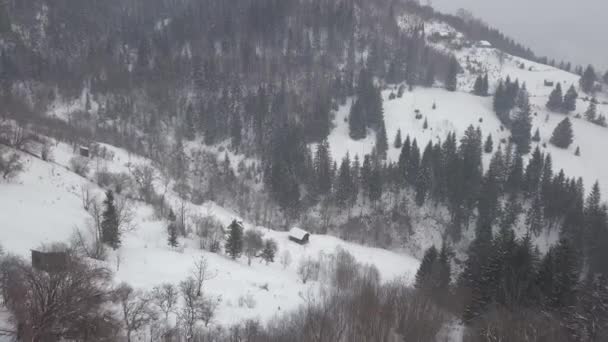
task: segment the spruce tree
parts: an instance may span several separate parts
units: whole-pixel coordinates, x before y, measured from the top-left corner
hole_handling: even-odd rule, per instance
[[[448,91],[456,91],[457,89],[457,84],[458,74],[460,71],[460,66],[455,56],[451,56],[448,68],[446,79],[445,86]]]
[[[365,138],[367,134],[366,131],[366,126],[364,113],[364,109],[359,99],[354,101],[351,107],[350,112],[348,123],[349,123],[349,135],[352,139],[356,140],[360,140]]]
[[[376,133],[376,142],[375,146],[379,157],[383,160],[387,158],[388,145],[386,129],[385,127],[384,120],[382,120],[382,121],[379,128]]]
[[[488,135],[487,139],[484,145],[484,152],[487,153],[492,153],[493,149],[493,145],[492,134]]]
[[[226,239],[225,246],[226,253],[233,259],[235,259],[241,255],[243,248],[243,228],[241,224],[234,219],[228,228],[228,235]]]
[[[174,248],[178,246],[178,228],[176,222],[176,217],[172,209],[169,210],[168,218],[169,224],[167,228],[168,238],[168,245]]]
[[[542,230],[544,226],[543,205],[542,198],[539,190],[533,200],[532,204],[527,213],[526,218],[526,224],[532,233],[533,232],[537,237]]]
[[[101,224],[102,234],[102,241],[107,244],[113,249],[117,249],[121,245],[119,226],[119,220],[117,211],[114,202],[114,196],[112,191],[108,190],[106,193],[106,197],[103,203],[104,207],[104,210],[102,214],[102,220]]]
[[[336,200],[339,206],[344,206],[350,202],[352,188],[353,186],[353,178],[351,174],[350,158],[348,154],[343,160],[342,160],[337,178],[336,191]]]
[[[325,195],[331,193],[332,189],[332,164],[328,141],[325,140],[317,145],[317,150],[315,156],[314,162],[314,166],[316,178],[316,193],[321,195]]]
[[[597,101],[594,96],[590,102],[588,107],[585,113],[585,118],[587,121],[595,123],[597,118]]]
[[[425,116],[425,119],[423,123],[423,128],[424,130],[428,129],[429,126],[427,118]]]
[[[572,125],[569,119],[570,118],[566,118],[558,124],[554,131],[550,140],[551,143],[557,147],[562,148],[568,148],[573,141],[573,136]]]
[[[426,250],[418,270],[416,274],[415,281],[415,287],[418,289],[424,289],[428,284],[433,272],[433,269],[436,263],[438,258],[438,254],[437,250],[435,246],[432,246]]]
[[[268,239],[264,240],[264,247],[261,253],[261,257],[265,260],[267,264],[270,263],[274,262],[275,257],[278,250],[278,247],[276,241],[272,239]]]
[[[410,185],[415,186],[418,175],[420,163],[420,151],[418,147],[416,139],[413,140],[410,151],[408,160],[406,164],[406,180]]]
[[[489,83],[488,74],[486,73],[483,78],[482,85],[482,96],[488,96],[489,94]]]
[[[540,142],[541,139],[539,130],[538,127],[535,131],[534,136],[533,134],[532,141],[535,142]]]
[[[579,83],[582,90],[587,93],[591,93],[594,91],[595,83],[597,80],[597,76],[593,66],[589,65],[585,70],[583,74],[580,79]]]
[[[398,130],[395,137],[394,142],[393,144],[394,148],[400,149],[402,146],[403,142],[401,133],[401,129],[398,129]]]
[[[564,96],[563,104],[563,108],[564,112],[568,113],[573,111],[576,110],[576,103],[578,98],[578,94],[573,84],[570,87]]]
[[[531,117],[529,100],[527,90],[522,89],[517,99],[518,110],[512,124],[512,140],[516,145],[519,152],[525,155],[530,151],[532,120]]]
[[[552,111],[556,112],[562,110],[563,106],[563,96],[562,92],[561,83],[557,83],[556,87],[554,89],[551,93],[549,97],[549,99],[546,105],[547,108]]]
[[[483,93],[483,80],[482,76],[478,76],[475,81],[473,89],[473,93],[476,95],[481,96]]]

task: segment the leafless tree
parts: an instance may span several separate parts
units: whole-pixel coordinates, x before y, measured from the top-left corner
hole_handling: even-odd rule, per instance
[[[320,263],[312,258],[307,258],[302,260],[298,266],[297,272],[299,276],[301,281],[306,284],[308,280],[317,280],[318,278],[320,267]]]
[[[80,196],[83,208],[88,212],[90,208],[90,206],[94,199],[93,198],[91,191],[91,186],[87,184],[83,183],[80,187]]]
[[[120,305],[122,313],[122,317],[127,337],[127,342],[131,342],[132,333],[137,331],[148,325],[153,321],[157,319],[156,313],[152,308],[152,300],[150,296],[139,291],[135,291],[132,287],[125,283],[121,283],[115,291],[116,298]]]
[[[6,305],[16,319],[17,340],[41,342],[67,339],[104,341],[114,339],[118,325],[106,305],[110,299],[109,284],[112,276],[108,270],[91,265],[72,257],[64,271],[46,273],[36,270],[22,260],[14,257],[4,260],[0,266],[0,272],[3,276],[2,287]]]
[[[196,288],[196,296],[199,297],[202,295],[202,291],[203,287],[205,281],[215,278],[217,275],[217,271],[213,271],[209,269],[208,261],[203,255],[197,260],[195,261],[194,266],[191,271],[191,277],[195,280]]]
[[[166,283],[161,285],[154,288],[152,292],[152,296],[154,304],[164,313],[166,319],[168,319],[169,313],[173,312],[174,308],[177,303],[179,295],[177,288],[173,285],[169,283]]]
[[[84,231],[78,228],[76,228],[72,237],[72,247],[81,255],[98,260],[105,260],[106,256],[105,249],[102,238],[102,212],[103,212],[101,204],[96,200],[92,200],[89,206],[88,214],[91,216],[87,223],[87,229]]]
[[[129,164],[129,171],[134,180],[137,185],[140,198],[144,201],[148,203],[152,200],[152,197],[154,193],[154,188],[153,184],[157,177],[157,172],[151,165],[147,164],[141,164],[133,166]]]
[[[280,262],[284,269],[288,267],[291,263],[292,259],[290,251],[286,249],[282,252],[284,253],[281,253]]]

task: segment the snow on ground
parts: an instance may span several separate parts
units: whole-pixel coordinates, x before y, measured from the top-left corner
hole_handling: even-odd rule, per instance
[[[215,322],[219,324],[237,323],[249,318],[258,318],[265,321],[280,313],[297,308],[308,294],[318,291],[319,282],[311,281],[303,285],[296,272],[300,261],[309,258],[327,257],[341,248],[349,252],[361,263],[376,265],[383,280],[387,281],[399,278],[406,282],[411,282],[419,264],[415,258],[385,250],[366,247],[346,242],[332,236],[312,235],[309,246],[301,246],[288,240],[287,233],[260,227],[254,227],[245,222],[246,229],[259,229],[264,233],[264,237],[276,239],[279,247],[275,263],[268,265],[255,259],[249,267],[245,256],[235,262],[226,256],[199,250],[195,240],[180,239],[181,248],[173,249],[167,246],[166,222],[155,219],[151,207],[141,203],[134,203],[134,221],[136,229],[123,235],[123,245],[119,250],[110,252],[106,265],[116,272],[115,282],[125,281],[137,288],[150,289],[166,281],[175,285],[187,278],[196,260],[203,256],[207,259],[211,270],[216,273],[216,277],[206,282],[204,287],[206,294],[218,300],[219,306]],[[27,257],[30,249],[37,248],[43,243],[66,242],[77,227],[84,228],[89,217],[82,205],[80,194],[81,184],[90,187],[100,197],[103,191],[87,180],[69,171],[66,167],[73,155],[71,146],[60,144],[52,151],[56,162],[48,162],[23,154],[27,169],[12,183],[0,183],[0,240],[6,251]],[[214,203],[209,202],[199,206],[188,204],[189,214],[212,215],[226,227],[233,219],[240,219],[237,214]],[[115,160],[101,162],[93,161],[92,168],[98,166],[115,172],[128,170],[127,163],[147,162],[144,158],[133,156],[118,148],[111,147]],[[280,257],[287,249],[293,261],[285,268],[279,261]],[[177,202],[177,198],[169,192],[169,201]],[[256,303],[249,306],[242,303]]]

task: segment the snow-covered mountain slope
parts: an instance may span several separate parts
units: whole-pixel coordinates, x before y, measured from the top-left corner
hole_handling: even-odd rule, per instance
[[[402,130],[403,139],[407,135],[416,139],[421,150],[431,140],[444,139],[448,132],[455,132],[459,138],[469,125],[480,127],[485,137],[491,133],[495,143],[510,136],[508,129],[502,127],[492,107],[492,97],[481,97],[471,94],[475,78],[479,75],[488,73],[491,92],[499,80],[507,77],[525,84],[529,94],[534,115],[532,133],[538,128],[541,136],[541,143],[533,143],[533,149],[538,144],[542,151],[552,154],[555,169],[563,168],[568,176],[583,177],[587,190],[598,179],[603,193],[608,193],[608,162],[603,161],[606,152],[601,148],[608,145],[608,128],[592,124],[584,119],[584,114],[589,104],[589,96],[578,90],[579,76],[556,68],[509,55],[490,47],[465,47],[455,50],[446,42],[433,44],[455,53],[464,71],[459,75],[457,92],[450,92],[442,88],[416,88],[410,92],[406,91],[402,98],[389,99],[389,95],[397,91],[392,89],[383,90],[384,112],[389,146],[388,159],[396,161],[400,151],[391,146],[398,129]],[[549,111],[545,106],[553,87],[545,87],[545,81],[560,83],[565,90],[573,84],[579,92],[576,110],[568,115],[573,123],[574,140],[569,149],[560,149],[549,143],[553,130],[567,115]],[[374,132],[370,131],[366,139],[355,141],[349,138],[347,121],[350,110],[351,100],[345,105],[340,107],[336,113],[334,121],[335,126],[328,139],[334,158],[341,158],[348,153],[361,156],[371,152],[375,142]],[[597,107],[600,114],[608,115],[608,95],[600,92],[597,97],[599,103]],[[438,30],[448,30],[443,25],[426,25],[427,30],[434,27]],[[581,156],[574,156],[576,147],[580,147]],[[425,118],[428,122],[428,130],[423,128]],[[416,111],[423,115],[421,119],[416,119]]]
[[[219,304],[214,324],[234,324],[249,318],[258,318],[264,322],[282,312],[294,309],[303,303],[308,293],[315,294],[321,283],[313,280],[303,284],[297,273],[299,263],[305,259],[329,258],[340,248],[351,253],[359,263],[376,265],[382,279],[386,281],[401,278],[406,282],[411,282],[419,264],[415,258],[385,250],[360,246],[331,236],[313,235],[309,245],[302,246],[288,240],[287,233],[243,223],[246,229],[259,229],[266,237],[275,239],[279,248],[275,262],[268,265],[255,259],[249,267],[245,256],[235,261],[223,254],[211,253],[200,249],[198,241],[180,238],[180,247],[174,250],[167,245],[167,222],[155,218],[151,207],[140,202],[133,202],[134,214],[134,229],[122,235],[122,247],[109,253],[106,263],[107,267],[115,271],[115,282],[124,281],[139,289],[149,290],[156,286],[167,282],[176,285],[189,276],[196,260],[203,256],[207,259],[210,271],[217,276],[204,283],[205,294],[217,300]],[[22,154],[26,169],[13,183],[0,183],[0,240],[6,251],[28,257],[30,249],[37,249],[42,243],[68,242],[76,229],[86,230],[87,222],[91,220],[82,203],[81,186],[88,187],[92,193],[102,199],[103,189],[86,179],[70,171],[67,166],[73,155],[71,147],[61,143],[53,149],[54,162],[46,162],[26,154]],[[126,171],[129,163],[145,162],[143,158],[131,156],[123,150],[105,145],[115,154],[112,161],[92,160],[91,167],[117,171]],[[210,215],[226,226],[234,219],[238,219],[240,215],[210,202],[199,206],[188,203],[188,214]],[[279,259],[287,250],[292,260],[288,265],[282,265]],[[168,193],[169,203],[177,203],[176,194]]]

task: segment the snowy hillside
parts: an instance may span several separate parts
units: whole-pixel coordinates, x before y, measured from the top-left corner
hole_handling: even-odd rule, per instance
[[[245,229],[260,229],[266,238],[272,238],[277,241],[279,247],[275,263],[267,265],[257,259],[248,267],[246,257],[234,261],[225,256],[204,251],[198,247],[198,241],[184,239],[180,241],[181,248],[173,249],[167,245],[167,222],[155,219],[151,207],[135,201],[134,206],[134,229],[123,236],[123,246],[107,257],[107,266],[116,272],[115,283],[124,281],[139,289],[151,290],[155,286],[165,283],[177,284],[188,276],[196,260],[203,256],[207,259],[210,271],[216,275],[205,283],[205,293],[217,300],[219,305],[214,324],[235,324],[252,317],[265,321],[280,313],[297,308],[308,294],[315,294],[321,282],[313,281],[303,284],[297,273],[300,262],[307,259],[328,258],[339,249],[350,252],[359,263],[376,265],[384,282],[399,278],[411,283],[419,263],[416,259],[385,250],[365,247],[343,241],[332,236],[312,235],[310,245],[302,246],[288,240],[287,233],[245,223]],[[83,208],[81,192],[82,186],[89,187],[94,194],[101,197],[103,193],[95,184],[68,170],[68,161],[73,155],[70,147],[60,143],[52,150],[56,162],[46,162],[29,155],[22,154],[25,164],[25,171],[12,183],[0,183],[0,240],[7,251],[27,257],[30,249],[38,248],[42,243],[68,242],[76,229],[86,232],[86,225],[90,218]],[[199,206],[189,204],[188,210],[191,214],[210,215],[226,226],[239,215],[209,202]],[[114,171],[127,170],[127,163],[142,162],[143,158],[131,157],[122,150],[107,146],[114,154],[113,161],[94,160],[92,164]],[[279,260],[287,251],[292,262],[284,266]]]
[[[449,132],[455,132],[459,138],[469,125],[480,127],[485,137],[491,133],[495,143],[510,136],[508,129],[501,129],[501,124],[492,108],[492,97],[481,97],[471,94],[475,78],[481,74],[488,73],[491,89],[501,80],[507,77],[525,84],[529,93],[533,114],[533,133],[538,127],[542,142],[532,144],[541,146],[541,151],[551,153],[556,170],[563,168],[568,176],[583,177],[587,189],[598,179],[603,193],[608,193],[608,163],[601,161],[605,154],[601,147],[608,145],[608,128],[592,124],[576,115],[584,116],[590,100],[580,91],[576,111],[568,115],[573,122],[574,140],[569,149],[563,150],[548,143],[554,129],[567,115],[549,111],[545,106],[553,87],[545,86],[545,81],[560,83],[564,89],[573,85],[578,88],[579,76],[556,68],[509,55],[490,47],[461,47],[455,53],[464,72],[459,75],[457,92],[450,92],[442,88],[416,88],[410,92],[406,91],[402,98],[389,99],[389,95],[397,93],[396,89],[383,91],[385,121],[389,146],[388,159],[396,162],[400,151],[391,146],[397,131],[401,130],[403,138],[407,135],[418,140],[418,146],[422,148],[429,142],[444,139]],[[366,139],[355,141],[349,138],[348,123],[351,101],[340,107],[335,116],[334,123],[335,127],[328,138],[333,156],[339,160],[348,153],[361,156],[371,152],[375,142],[374,132],[370,131]],[[606,115],[608,111],[608,95],[598,93],[598,113]],[[435,23],[427,26],[427,30],[445,32],[449,26]],[[448,43],[434,43],[447,50],[453,49]],[[581,149],[581,156],[573,155],[577,147]],[[424,120],[428,120],[428,129],[423,129]],[[417,111],[423,116],[416,120]]]

